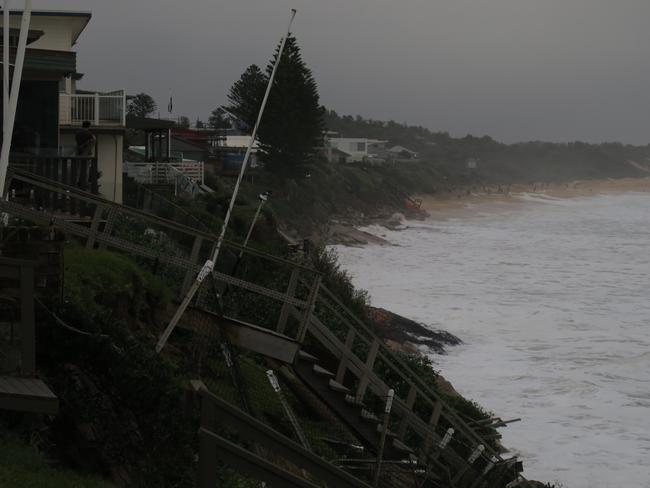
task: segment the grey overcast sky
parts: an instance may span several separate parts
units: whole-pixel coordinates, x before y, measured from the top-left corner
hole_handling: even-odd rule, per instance
[[[319,85],[322,103],[340,113],[417,124],[456,135],[488,135],[506,142],[526,140],[574,141],[618,141],[637,144],[650,143],[650,0],[87,0],[34,0],[37,8],[91,10],[94,18],[78,42],[78,69],[86,74],[82,87],[108,90],[125,87],[130,93],[147,92],[154,96],[165,117],[169,90],[173,91],[175,115],[206,118],[211,109],[223,103],[229,87],[250,63],[266,64],[284,31],[291,7],[299,9],[293,30]]]

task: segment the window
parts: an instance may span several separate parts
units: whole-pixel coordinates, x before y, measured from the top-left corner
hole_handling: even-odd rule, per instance
[[[357,142],[351,144],[352,148],[352,151],[359,152],[366,152],[366,143],[364,142]]]

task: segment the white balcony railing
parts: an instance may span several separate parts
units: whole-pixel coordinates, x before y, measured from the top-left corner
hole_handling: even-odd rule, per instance
[[[129,177],[142,184],[165,185],[174,185],[176,194],[183,193],[188,193],[194,195],[201,192],[201,187],[204,183],[204,163],[200,161],[171,162],[128,162],[124,161],[124,170]]]
[[[60,125],[81,125],[84,121],[88,121],[94,126],[125,126],[126,120],[126,97],[124,91],[117,94],[106,95],[97,93],[93,94],[73,94],[59,93],[59,121]]]

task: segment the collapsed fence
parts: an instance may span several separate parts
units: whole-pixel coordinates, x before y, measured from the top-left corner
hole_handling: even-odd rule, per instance
[[[346,430],[359,438],[369,460],[377,450],[382,431],[379,418],[372,412],[381,412],[389,389],[395,389],[395,402],[384,433],[389,439],[386,460],[392,463],[386,474],[405,468],[435,483],[463,487],[498,486],[517,477],[516,460],[503,460],[490,443],[458,415],[331,292],[321,284],[321,275],[309,267],[226,241],[215,271],[209,275],[210,286],[203,286],[192,308],[179,325],[191,334],[178,333],[178,340],[192,339],[192,358],[200,374],[205,361],[213,360],[215,349],[223,345],[240,347],[293,368],[314,394],[347,425]],[[0,210],[17,219],[23,219],[62,230],[83,241],[88,249],[111,249],[128,254],[161,278],[180,297],[194,279],[216,244],[216,237],[198,226],[190,227],[145,212],[106,201],[92,194],[26,172],[14,171],[10,174],[11,200],[0,202]],[[345,460],[351,457],[332,457],[361,474],[371,462],[360,459],[355,465]],[[349,440],[330,435],[330,440],[316,439],[320,445],[336,446]],[[246,411],[246,387],[236,386],[237,402]],[[51,202],[43,208],[31,195],[44,195],[38,202]]]

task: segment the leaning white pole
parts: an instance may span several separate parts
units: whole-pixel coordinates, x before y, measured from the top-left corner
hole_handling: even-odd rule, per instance
[[[9,99],[10,55],[9,47],[10,37],[9,35],[10,31],[10,0],[5,0],[3,6],[3,131],[6,131],[7,113],[8,113],[7,109],[9,105]]]
[[[158,341],[155,351],[159,352],[163,349],[169,337],[180,320],[200,286],[202,282],[213,270],[222,246],[241,183],[243,179],[262,118],[270,93],[278,67],[280,63],[286,42],[290,34],[292,24],[297,10],[292,9],[286,34],[282,40],[278,53],[260,108],[256,122],[252,132],[251,136],[229,205],[214,251],[210,259],[206,261],[202,269],[198,274],[196,279],[188,291],[172,319]]]
[[[25,0],[25,4],[21,22],[20,32],[13,77],[9,99],[9,106],[4,108],[6,115],[2,148],[0,152],[0,198],[4,195],[5,180],[9,161],[10,149],[16,111],[19,95],[23,69],[28,33],[31,20],[32,0]]]

